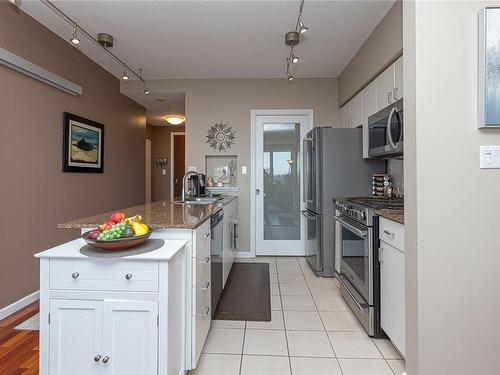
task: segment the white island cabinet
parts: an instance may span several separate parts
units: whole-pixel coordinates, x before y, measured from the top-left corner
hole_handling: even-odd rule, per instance
[[[379,230],[380,246],[379,250],[380,272],[381,298],[381,326],[401,354],[405,357],[405,262],[404,239],[404,225],[385,218],[380,218]]]
[[[184,354],[185,318],[186,240],[166,241],[161,248],[144,254],[113,258],[86,256],[79,251],[85,244],[80,238],[37,254],[40,260],[40,375],[93,375],[154,375],[158,374],[179,375],[185,372]]]

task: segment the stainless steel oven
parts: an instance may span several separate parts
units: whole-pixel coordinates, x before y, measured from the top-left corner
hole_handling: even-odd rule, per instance
[[[368,153],[371,158],[386,158],[402,156],[404,148],[403,99],[401,99],[369,117],[368,122],[368,132],[369,148]]]
[[[336,225],[336,230],[340,237],[337,242],[339,248],[340,258],[340,273],[338,277],[341,287],[341,293],[370,336],[375,335],[373,304],[374,306],[373,283],[374,278],[373,275],[373,228],[359,223],[350,219],[347,216],[339,215],[335,217]]]

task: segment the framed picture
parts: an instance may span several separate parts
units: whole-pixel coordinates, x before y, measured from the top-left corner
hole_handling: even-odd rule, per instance
[[[63,172],[72,172],[103,173],[104,142],[104,125],[64,111],[63,122]]]

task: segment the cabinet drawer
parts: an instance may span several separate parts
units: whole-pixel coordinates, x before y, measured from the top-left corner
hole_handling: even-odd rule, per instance
[[[398,223],[381,217],[379,223],[379,236],[380,240],[385,242],[397,248],[402,251],[404,251],[404,225]]]
[[[195,258],[202,257],[210,257],[210,240],[211,242],[210,233],[211,235],[210,226],[210,220],[208,220],[196,230],[196,250],[197,251],[193,252]]]
[[[116,263],[84,260],[56,259],[50,261],[50,272],[49,281],[50,289],[69,290],[89,290],[112,291],[147,291],[154,292],[158,291],[158,262],[153,262],[131,261]]]
[[[210,329],[212,311],[211,310],[211,285],[206,290],[199,288],[193,288],[193,296],[196,296],[196,301],[194,301],[193,306],[196,306],[192,317],[193,323],[193,330],[194,330],[192,346],[195,368]]]

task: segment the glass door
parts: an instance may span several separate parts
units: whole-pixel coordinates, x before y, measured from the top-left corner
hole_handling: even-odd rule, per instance
[[[255,172],[256,192],[255,206],[256,218],[256,255],[288,255],[301,256],[305,254],[303,236],[304,227],[302,217],[300,213],[302,198],[301,170],[302,162],[302,141],[305,135],[307,120],[307,116],[257,116],[256,127],[256,168]]]

